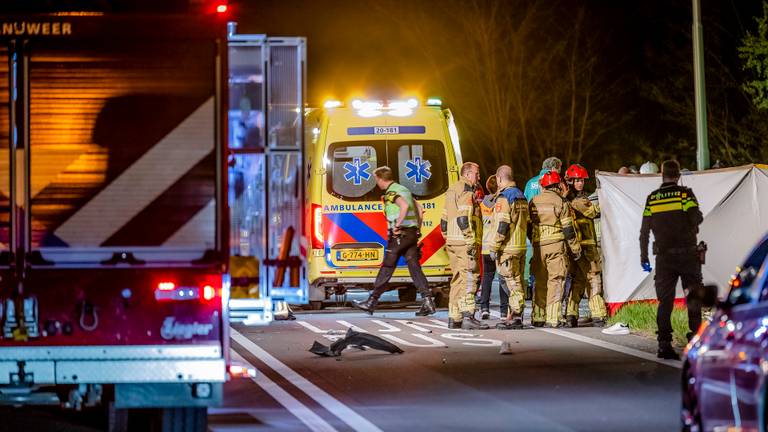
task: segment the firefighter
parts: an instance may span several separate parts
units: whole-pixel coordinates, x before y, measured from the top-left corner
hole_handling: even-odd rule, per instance
[[[481,293],[479,302],[481,313],[481,319],[485,320],[490,318],[490,301],[492,286],[494,280],[497,272],[496,260],[491,258],[491,251],[493,247],[493,240],[495,231],[492,227],[494,222],[494,209],[498,191],[497,178],[496,174],[488,177],[485,185],[489,193],[480,204],[483,225],[482,248],[482,264]],[[502,278],[499,282],[500,314],[504,318],[508,313],[508,290]]]
[[[648,244],[650,231],[654,234],[653,252],[656,256],[655,290],[659,303],[657,313],[658,339],[658,357],[666,359],[680,359],[671,344],[672,336],[671,315],[678,277],[682,280],[682,286],[686,294],[686,299],[690,332],[689,339],[701,324],[701,304],[693,298],[692,294],[702,283],[701,263],[697,249],[697,240],[698,228],[703,219],[696,197],[691,189],[677,184],[680,178],[680,167],[677,161],[669,160],[662,163],[662,186],[648,195],[644,209],[640,235],[640,247],[641,265],[644,271],[652,271],[648,256]]]
[[[479,269],[476,257],[481,233],[479,208],[474,198],[475,186],[479,181],[479,165],[466,161],[461,168],[459,181],[450,186],[446,194],[445,206],[441,219],[441,231],[446,240],[446,250],[448,254],[453,275],[450,284],[448,328],[489,329],[487,325],[475,319],[475,294],[478,288],[479,276]]]
[[[546,282],[546,301],[543,297],[543,290],[537,288],[534,292],[534,302],[539,307],[545,306],[545,323],[541,322],[539,317],[532,317],[533,325],[554,328],[562,326],[561,317],[562,304],[568,267],[567,247],[573,255],[573,259],[577,261],[581,258],[581,247],[572,221],[570,204],[564,199],[565,188],[557,171],[551,171],[542,175],[540,182],[543,191],[528,204],[531,221],[530,235],[534,253],[532,269],[536,281],[542,285]]]
[[[423,210],[406,187],[394,182],[392,170],[388,167],[383,166],[376,169],[373,174],[378,187],[385,192],[382,198],[384,205],[384,212],[388,223],[389,233],[384,259],[374,282],[374,289],[366,301],[353,301],[353,305],[362,310],[372,315],[376,307],[379,298],[386,290],[387,284],[394,272],[400,257],[404,256],[411,276],[415,285],[422,296],[422,305],[415,315],[424,316],[434,314],[436,310],[435,303],[419,261],[420,257],[419,242]]]
[[[496,328],[502,330],[523,328],[523,322],[525,295],[525,288],[523,277],[526,253],[526,238],[528,223],[528,203],[522,191],[514,185],[511,167],[504,165],[498,168],[496,175],[499,189],[494,209],[494,242],[490,253],[493,260],[497,262],[497,267],[509,291],[509,309],[506,320],[497,324]]]
[[[601,259],[597,246],[594,219],[599,216],[600,211],[599,206],[591,202],[588,195],[584,189],[585,180],[589,178],[587,170],[581,165],[573,164],[566,171],[566,180],[571,186],[567,197],[575,216],[574,222],[580,235],[580,242],[583,258],[577,261],[571,260],[571,271],[572,279],[566,314],[566,322],[569,327],[578,327],[579,303],[583,295],[587,294],[592,320],[592,325],[596,327],[604,327],[607,314],[604,300],[602,296]]]

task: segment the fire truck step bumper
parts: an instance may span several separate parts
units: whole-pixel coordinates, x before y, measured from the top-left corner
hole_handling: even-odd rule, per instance
[[[20,379],[18,361],[0,361],[0,384],[17,384],[24,382],[36,384],[105,384],[128,383],[184,383],[207,382],[224,382],[226,377],[225,359],[185,359],[171,360],[107,360],[97,361],[89,360],[33,361],[24,362],[24,377]]]

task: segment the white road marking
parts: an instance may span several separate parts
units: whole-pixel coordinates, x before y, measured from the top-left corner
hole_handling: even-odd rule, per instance
[[[231,328],[231,338],[283,377],[349,426],[356,431],[364,431],[381,432],[381,429],[366,419],[296,372],[260,347],[235,329]]]
[[[265,374],[258,372],[255,377],[251,378],[254,382],[307,426],[311,430],[317,432],[336,432],[337,430],[305,405],[291,395],[270,379]],[[233,359],[252,368],[257,369],[249,362],[232,348],[231,353]]]
[[[650,353],[597,339],[592,338],[578,334],[556,329],[539,328],[538,330],[563,337],[600,347],[636,357],[668,366],[680,369],[682,368],[682,362],[680,361],[661,359]]]
[[[429,348],[440,347],[446,347],[446,344],[438,340],[432,338],[423,334],[413,333],[412,336],[423,340],[427,342],[427,344],[421,344],[410,342],[390,334],[381,335],[383,337],[389,339],[394,342],[403,345],[413,347]]]
[[[379,320],[371,320],[371,322],[373,322],[385,328],[383,329],[379,329],[378,331],[383,333],[388,332],[399,332],[402,330],[386,322]]]
[[[636,357],[668,366],[680,369],[682,368],[682,362],[680,361],[661,359],[650,353],[601,340],[570,332],[555,329],[537,328],[538,330],[585,343],[600,347]],[[492,310],[490,314],[496,317],[500,317],[500,313]]]
[[[365,330],[359,327],[344,320],[337,320],[336,322],[348,328],[350,328],[354,331],[359,332],[366,332]]]

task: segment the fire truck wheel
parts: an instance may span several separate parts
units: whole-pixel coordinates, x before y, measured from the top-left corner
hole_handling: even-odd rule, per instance
[[[164,432],[207,432],[207,408],[203,407],[185,407],[183,408],[166,408],[160,409],[160,428],[156,430]]]
[[[410,287],[402,288],[398,290],[399,300],[401,302],[415,302],[417,298],[417,291],[416,287],[412,286]]]

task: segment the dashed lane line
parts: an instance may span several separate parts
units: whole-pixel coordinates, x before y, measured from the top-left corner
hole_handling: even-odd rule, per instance
[[[356,431],[383,432],[378,427],[302,376],[267,352],[235,329],[230,327],[231,338],[288,381]]]
[[[255,376],[251,378],[254,382],[314,432],[337,432],[337,430],[305,405],[291,395],[260,371]],[[257,368],[249,362],[233,349],[231,349],[232,358],[237,361],[254,369]]]

